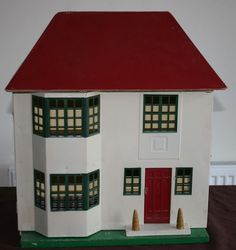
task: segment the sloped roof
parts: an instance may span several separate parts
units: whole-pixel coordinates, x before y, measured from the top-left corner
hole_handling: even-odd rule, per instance
[[[153,90],[159,91],[206,90],[223,89],[227,87],[210,66],[179,25],[172,15],[167,12],[61,12],[54,16],[46,29],[6,88],[7,91],[17,92],[80,91],[148,91]]]

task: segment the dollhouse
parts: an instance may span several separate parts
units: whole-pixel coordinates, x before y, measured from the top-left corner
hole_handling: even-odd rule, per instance
[[[134,208],[138,211],[140,224],[175,224],[178,208],[182,208],[185,222],[192,228],[207,228],[208,196],[208,175],[210,159],[211,119],[213,100],[213,91],[227,88],[191,41],[171,14],[167,12],[61,12],[54,17],[5,90],[13,92],[17,186],[17,207],[19,231],[35,231],[47,237],[86,237],[102,230],[123,229],[131,223]]]

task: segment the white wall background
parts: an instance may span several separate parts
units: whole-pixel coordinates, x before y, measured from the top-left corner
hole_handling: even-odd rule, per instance
[[[107,11],[111,10],[116,11],[170,11],[176,18],[185,31],[218,74],[228,86],[228,90],[215,92],[213,120],[212,149],[212,160],[217,162],[221,161],[232,162],[236,160],[235,151],[236,153],[236,79],[235,75],[236,47],[236,17],[235,13],[236,9],[236,0],[180,0],[176,1],[172,0],[62,0],[0,0],[0,186],[8,185],[7,169],[11,166],[14,166],[14,144],[13,133],[12,100],[11,94],[3,90],[25,58],[55,13],[59,11],[71,10],[76,11]]]

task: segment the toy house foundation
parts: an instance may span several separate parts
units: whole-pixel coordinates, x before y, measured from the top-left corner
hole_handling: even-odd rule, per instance
[[[182,208],[184,215],[184,221],[192,231],[207,228],[208,194],[208,175],[210,159],[211,125],[211,118],[213,103],[213,90],[226,89],[225,85],[202,56],[172,16],[166,12],[121,12],[95,13],[63,12],[55,16],[27,58],[8,85],[7,90],[13,92],[17,180],[17,196],[18,226],[20,232],[34,231],[47,237],[87,237],[105,230],[123,230],[131,226],[133,210],[137,210],[141,227],[159,228],[163,229],[168,225],[176,225],[178,208]],[[117,239],[115,245],[122,245]]]

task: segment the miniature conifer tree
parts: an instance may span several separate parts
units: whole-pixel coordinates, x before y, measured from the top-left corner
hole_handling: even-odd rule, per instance
[[[184,225],[183,214],[181,207],[180,209],[179,207],[177,217],[177,221],[176,228],[179,229],[184,229]]]
[[[140,231],[140,227],[139,222],[138,213],[136,209],[134,209],[132,223],[132,231]]]

